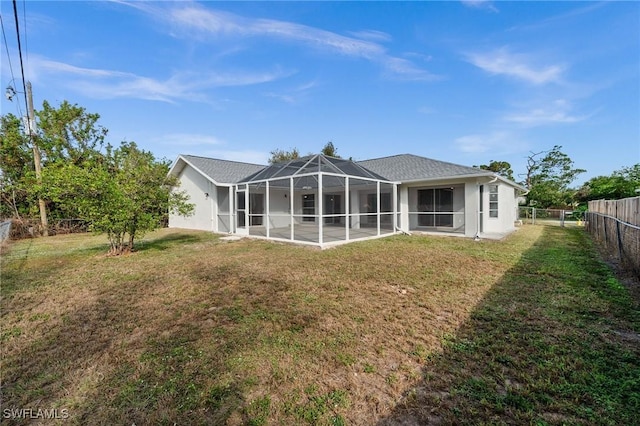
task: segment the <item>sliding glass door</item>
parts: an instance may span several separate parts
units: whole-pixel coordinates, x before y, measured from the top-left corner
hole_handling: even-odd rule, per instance
[[[418,226],[425,227],[453,227],[453,188],[435,188],[433,189],[424,189],[418,190]]]

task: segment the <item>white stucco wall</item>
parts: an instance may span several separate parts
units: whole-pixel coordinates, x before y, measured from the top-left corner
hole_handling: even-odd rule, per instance
[[[215,202],[217,197],[216,186],[188,165],[186,165],[179,175],[180,184],[177,190],[185,190],[189,196],[188,202],[194,205],[194,215],[187,217],[183,217],[169,213],[169,227],[202,230],[215,231],[217,227],[214,221]],[[204,195],[209,193],[209,196]]]
[[[479,184],[475,181],[471,182],[466,182],[464,186],[465,210],[464,219],[465,217],[465,229],[464,234],[468,237],[473,237],[477,234],[479,225]]]
[[[489,188],[490,184],[486,184],[484,190],[484,220],[483,233],[505,233],[515,230],[515,225],[516,199],[513,187],[500,182],[493,183],[498,185],[498,218],[489,217],[489,203],[490,195]]]
[[[270,228],[280,228],[289,226],[291,222],[290,213],[290,208],[289,189],[271,188],[269,190],[269,211],[270,215],[269,220],[269,224]]]

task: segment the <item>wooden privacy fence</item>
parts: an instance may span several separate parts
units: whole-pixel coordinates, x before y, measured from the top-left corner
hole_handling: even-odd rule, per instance
[[[620,200],[597,200],[589,202],[586,217],[586,230],[598,241],[615,257],[619,260],[622,266],[640,277],[640,197],[634,197]]]

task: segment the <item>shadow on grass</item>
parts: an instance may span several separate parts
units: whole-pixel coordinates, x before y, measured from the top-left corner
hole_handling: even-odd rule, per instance
[[[455,334],[442,338],[443,352],[427,357],[420,383],[408,392],[389,416],[380,421],[378,425],[449,424],[633,424],[640,410],[640,315],[627,290],[616,281],[604,263],[599,260],[587,235],[580,229],[546,227],[540,239],[485,297]]]
[[[184,233],[171,233],[160,237],[149,239],[142,239],[135,242],[135,246],[134,252],[153,251],[163,251],[171,248],[177,245],[193,243],[200,241],[202,239],[195,235]]]

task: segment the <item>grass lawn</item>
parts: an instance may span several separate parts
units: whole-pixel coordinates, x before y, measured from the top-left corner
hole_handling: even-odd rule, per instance
[[[308,424],[331,425],[354,424],[637,424],[640,411],[640,307],[600,259],[583,229],[530,225],[500,242],[429,236],[401,236],[356,243],[325,250],[246,239],[227,243],[208,233],[164,229],[147,236],[130,256],[106,257],[105,236],[69,235],[14,242],[2,256],[1,285],[2,408],[4,424],[25,424],[23,420],[8,418],[7,409],[64,409],[69,418],[61,424]]]

